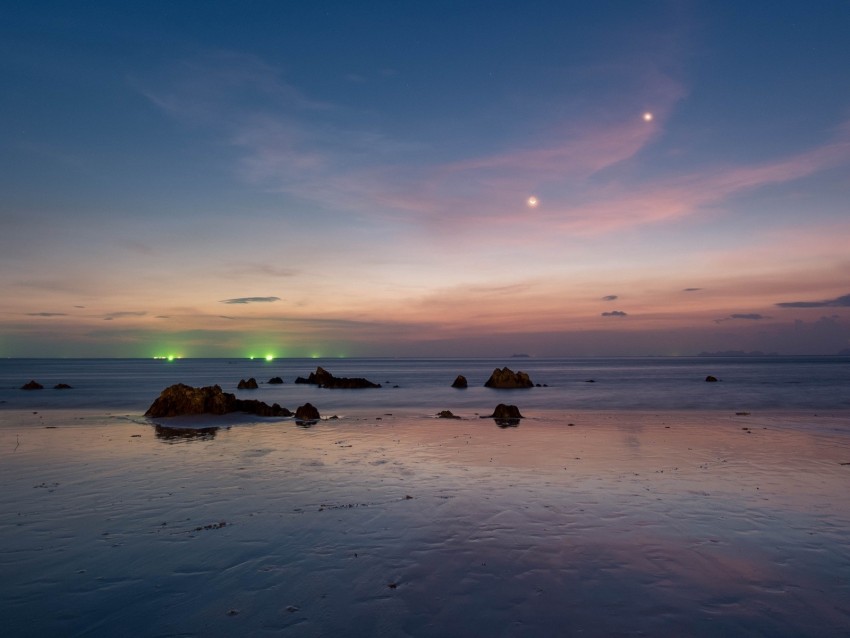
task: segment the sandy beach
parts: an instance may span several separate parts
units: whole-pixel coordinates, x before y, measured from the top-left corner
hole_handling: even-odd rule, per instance
[[[13,636],[232,636],[236,635],[381,636],[839,636],[850,632],[850,416],[846,414],[695,412],[531,412],[519,427],[501,428],[471,412],[459,420],[437,419],[423,413],[366,411],[300,428],[294,422],[243,417],[156,420],[170,427],[193,428],[191,433],[158,428],[136,413],[0,411],[0,594],[7,630]]]

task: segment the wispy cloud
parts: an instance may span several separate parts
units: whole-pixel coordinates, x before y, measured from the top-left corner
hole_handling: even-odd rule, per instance
[[[605,312],[601,313],[601,316],[606,317],[623,317],[627,316],[627,313],[623,311],[616,310],[614,311]]]
[[[850,307],[850,294],[833,299],[818,301],[801,301],[777,303],[777,307],[790,308],[817,308],[840,307]]]
[[[152,102],[173,116],[217,132],[238,151],[238,175],[260,188],[287,193],[340,211],[354,211],[371,218],[421,224],[437,232],[456,234],[505,227],[541,234],[598,235],[632,227],[676,221],[751,190],[801,179],[850,161],[850,124],[839,127],[824,144],[772,160],[749,164],[721,163],[686,171],[668,167],[657,173],[648,168],[644,151],[663,136],[666,119],[686,93],[685,84],[655,68],[638,70],[641,81],[628,82],[617,100],[602,94],[592,117],[547,122],[536,135],[519,143],[506,137],[501,150],[475,156],[435,160],[434,140],[400,140],[381,130],[352,126],[343,108],[312,99],[286,81],[277,70],[257,57],[220,52],[181,63],[171,77],[159,87],[142,89]],[[646,123],[630,104],[655,104],[656,119]],[[540,205],[532,212],[524,206],[530,193],[539,197]],[[517,232],[499,234],[503,241],[516,241]]]
[[[607,295],[603,297],[602,298],[603,301],[613,301],[619,299],[618,295]]]
[[[34,312],[32,313],[27,313],[26,312],[27,316],[40,317],[61,317],[68,316],[67,313],[53,312]]]
[[[274,296],[268,296],[266,297],[246,297],[221,300],[220,303],[229,304],[241,304],[264,303],[269,303],[279,301],[281,298]]]

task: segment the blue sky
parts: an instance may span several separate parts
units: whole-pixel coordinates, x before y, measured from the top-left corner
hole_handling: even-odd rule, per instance
[[[750,350],[826,354],[849,347],[850,115],[850,6],[841,0],[806,4],[787,2],[282,3],[278,2],[10,3],[0,26],[0,115],[0,356],[236,356],[257,350],[284,355],[454,354],[489,355],[525,351],[539,355],[690,354],[706,350]]]

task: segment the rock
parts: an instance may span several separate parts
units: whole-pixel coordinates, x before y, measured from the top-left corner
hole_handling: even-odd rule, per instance
[[[254,377],[247,379],[247,381],[243,379],[237,384],[237,389],[241,390],[248,389],[258,389],[258,385]]]
[[[301,384],[312,384],[320,387],[334,389],[340,388],[347,389],[372,388],[381,388],[381,385],[371,382],[364,378],[355,378],[335,377],[329,372],[325,370],[321,367],[317,367],[316,372],[310,374],[308,378],[298,377],[294,382]]]
[[[72,386],[69,385],[64,383],[60,383],[56,385],[55,384],[54,388],[59,390],[66,389],[72,389]]]
[[[454,381],[451,387],[461,389],[467,389],[468,385],[467,379],[462,375],[458,375]]]
[[[495,409],[493,414],[488,416],[483,416],[480,418],[493,418],[500,427],[515,427],[519,425],[520,421],[523,417],[515,405],[498,404]]]
[[[309,402],[297,408],[295,414],[295,418],[299,420],[315,421],[320,419],[320,414],[317,408]]]
[[[503,389],[530,388],[534,386],[527,373],[520,371],[515,373],[507,367],[501,369],[495,368],[484,387]]]
[[[718,382],[718,378],[715,377],[711,375],[708,375],[705,379],[706,382]]]
[[[197,388],[182,384],[177,384],[167,387],[146,411],[145,416],[157,418],[203,414],[212,414],[221,415],[233,412],[246,412],[260,416],[292,416],[292,412],[276,404],[270,406],[263,402],[255,400],[241,400],[229,393],[224,393],[218,385]]]
[[[43,389],[43,385],[42,385],[34,380],[32,380],[27,383],[23,385],[20,389],[25,390],[38,390]]]
[[[284,382],[282,378],[278,376],[269,379],[268,384],[283,384]]]
[[[176,384],[166,388],[148,409],[144,416],[155,417],[167,417],[197,414],[224,414],[233,410],[234,395],[222,392],[219,385],[197,388],[182,384]]]
[[[461,417],[454,415],[451,411],[447,410],[443,410],[437,414],[438,419],[439,418],[448,419],[460,419]]]

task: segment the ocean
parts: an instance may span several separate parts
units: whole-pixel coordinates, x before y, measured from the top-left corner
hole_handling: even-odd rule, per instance
[[[261,359],[0,359],[0,409],[106,409],[143,413],[165,387],[177,383],[201,386],[217,384],[243,398],[255,398],[293,409],[309,401],[324,414],[337,411],[403,409],[426,413],[444,410],[488,410],[502,402],[515,404],[522,410],[830,410],[850,408],[850,357],[782,357],[536,358],[512,357],[493,359],[438,358],[426,359],[399,358],[279,359],[268,361]],[[379,389],[335,390],[293,383],[298,376],[307,377],[319,365],[338,377],[364,377],[383,386]],[[483,387],[494,367],[527,372],[537,387],[521,390],[496,390]],[[236,391],[239,380],[254,377],[260,385],[258,390]],[[450,388],[457,374],[466,376],[470,386],[465,390]],[[24,391],[20,387],[32,379],[44,385],[44,390]],[[275,375],[285,380],[281,386],[267,383]],[[73,387],[66,390],[52,389],[61,382]],[[716,383],[706,383],[708,374],[720,380]]]

